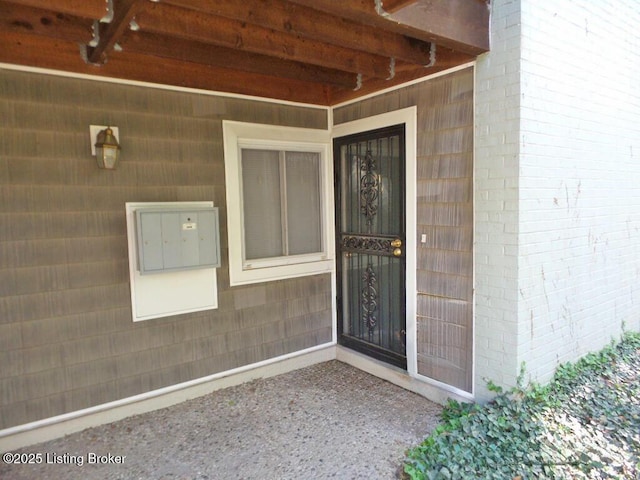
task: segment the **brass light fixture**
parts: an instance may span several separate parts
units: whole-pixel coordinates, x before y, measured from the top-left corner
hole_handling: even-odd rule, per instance
[[[92,146],[92,150],[95,149],[95,155],[99,167],[103,169],[115,169],[119,160],[121,147],[118,142],[117,135],[117,127],[113,127],[109,126],[105,127],[92,125],[90,128],[92,135],[92,142],[95,137],[95,142]]]

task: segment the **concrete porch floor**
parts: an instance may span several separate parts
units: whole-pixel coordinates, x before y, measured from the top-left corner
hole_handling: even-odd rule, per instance
[[[228,388],[167,408],[136,416],[21,449],[18,453],[41,454],[42,464],[10,465],[0,461],[0,479],[15,479],[206,479],[393,479],[398,477],[406,449],[419,443],[438,423],[441,407],[420,396],[338,361],[330,361],[285,374]],[[103,464],[88,463],[99,459],[112,462]]]

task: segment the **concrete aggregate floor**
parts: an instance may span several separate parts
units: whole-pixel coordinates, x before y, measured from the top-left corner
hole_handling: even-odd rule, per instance
[[[261,480],[311,479],[399,479],[405,451],[420,442],[438,424],[441,407],[417,395],[337,361],[331,361],[267,379],[262,379],[218,391],[171,407],[132,417],[22,449],[19,453],[41,453],[45,461],[39,464],[9,465],[0,461],[0,480],[53,479],[57,480],[150,479],[175,480],[252,479]],[[103,464],[90,463],[98,460],[111,462]]]

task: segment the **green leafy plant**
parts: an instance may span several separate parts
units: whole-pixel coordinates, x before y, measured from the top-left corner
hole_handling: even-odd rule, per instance
[[[424,442],[408,452],[404,469],[407,477],[415,480],[428,479],[553,479],[557,478],[592,479],[640,479],[640,333],[626,332],[619,344],[612,343],[599,352],[587,355],[577,362],[561,365],[548,385],[525,384],[525,365],[521,369],[516,386],[506,391],[489,381],[488,388],[497,394],[493,401],[483,406],[450,400],[443,410],[442,422]]]

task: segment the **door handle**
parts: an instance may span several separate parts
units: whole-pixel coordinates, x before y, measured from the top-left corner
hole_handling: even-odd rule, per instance
[[[397,248],[402,246],[402,240],[398,238],[393,240],[390,242],[391,247]]]
[[[395,248],[393,251],[393,255],[397,257],[401,256],[402,254],[402,250],[399,248]]]

